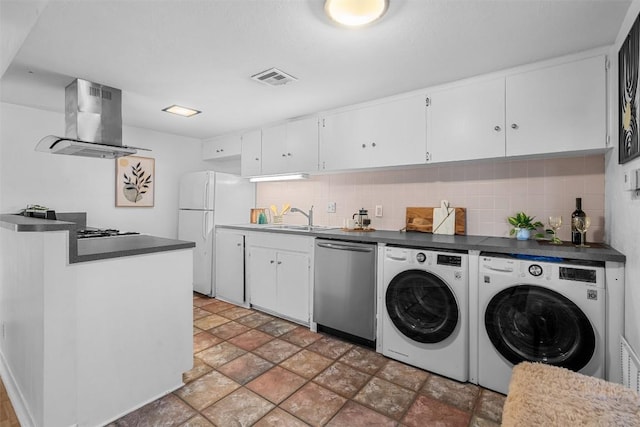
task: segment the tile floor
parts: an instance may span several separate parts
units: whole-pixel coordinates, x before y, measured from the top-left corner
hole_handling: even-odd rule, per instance
[[[499,427],[505,396],[471,384],[457,382],[389,359],[369,349],[348,343],[328,335],[313,333],[308,328],[253,310],[243,308],[194,294],[194,368],[185,374],[183,387],[115,421],[109,427],[144,426],[224,427],[231,426],[281,427],[314,426],[396,426],[407,427],[438,426]],[[0,427],[17,425],[5,420],[5,404],[3,400]]]

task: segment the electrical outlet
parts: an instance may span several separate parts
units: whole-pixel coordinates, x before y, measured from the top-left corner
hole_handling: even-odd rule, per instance
[[[383,209],[382,205],[376,205],[375,208],[375,217],[383,217]]]
[[[336,213],[336,202],[329,202],[327,206],[327,213]]]

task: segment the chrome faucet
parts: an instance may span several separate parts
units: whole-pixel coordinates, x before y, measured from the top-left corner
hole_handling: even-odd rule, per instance
[[[313,205],[312,205],[308,213],[308,214],[298,208],[294,207],[290,209],[290,212],[298,212],[304,215],[308,220],[308,225],[309,227],[313,226]]]

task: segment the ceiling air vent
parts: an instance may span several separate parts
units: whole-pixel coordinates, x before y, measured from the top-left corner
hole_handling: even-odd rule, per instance
[[[273,86],[278,86],[288,84],[286,83],[297,81],[297,78],[294,77],[276,68],[272,68],[251,76],[251,78],[259,82]]]

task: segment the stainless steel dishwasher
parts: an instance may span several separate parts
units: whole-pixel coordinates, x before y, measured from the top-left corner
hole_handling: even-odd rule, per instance
[[[375,322],[376,312],[376,244],[361,243],[316,239],[315,256],[314,309],[313,320],[317,323],[319,331],[324,331],[369,346],[375,346],[376,326]]]

